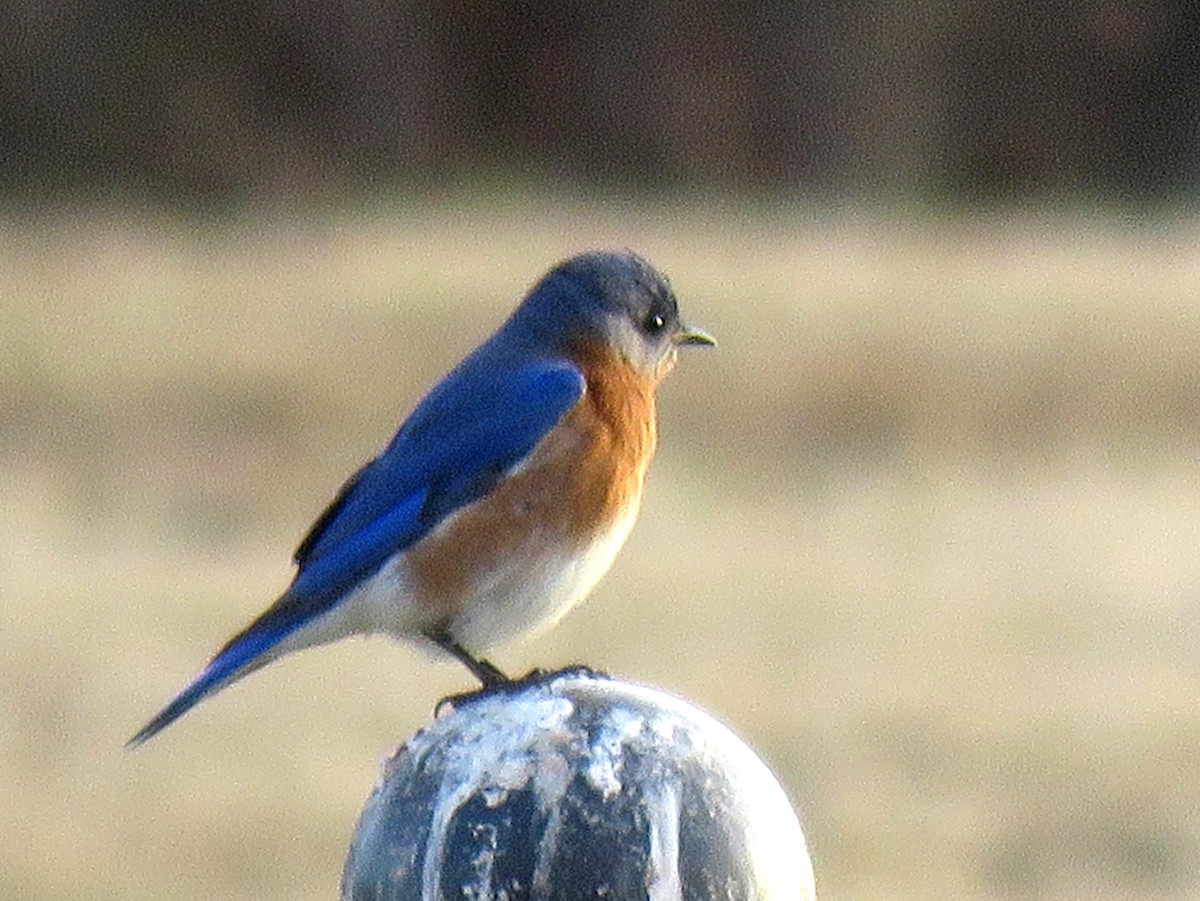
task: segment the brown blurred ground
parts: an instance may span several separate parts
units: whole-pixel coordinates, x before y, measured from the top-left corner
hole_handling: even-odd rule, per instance
[[[596,204],[511,195],[236,225],[217,232],[125,211],[82,220],[7,220],[0,228],[0,453],[0,896],[17,898],[333,898],[353,822],[387,750],[423,723],[438,696],[467,687],[462,671],[377,639],[318,650],[280,663],[199,709],[142,752],[125,753],[121,742],[287,581],[290,549],[348,472],[382,443],[420,392],[494,326],[547,264],[579,248],[625,244],[649,255],[671,275],[688,315],[722,339],[717,354],[688,356],[662,392],[663,443],[641,522],[611,576],[557,631],[494,655],[510,670],[579,660],[678,692],[730,722],[781,774],[807,824],[823,899],[1187,899],[1200,893],[1200,620],[1200,392],[1197,231],[1190,222],[1137,227],[1062,216],[935,220],[782,207]]]

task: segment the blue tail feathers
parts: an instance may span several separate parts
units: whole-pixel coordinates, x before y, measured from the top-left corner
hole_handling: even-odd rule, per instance
[[[296,626],[282,630],[262,630],[256,622],[231,641],[217,654],[200,675],[127,741],[126,747],[133,748],[143,744],[182,716],[202,700],[239,678],[267,663],[271,658],[266,654],[288,635]]]

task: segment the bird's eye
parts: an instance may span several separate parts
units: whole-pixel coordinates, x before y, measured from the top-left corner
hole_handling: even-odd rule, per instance
[[[650,314],[643,320],[643,326],[648,333],[656,333],[662,330],[666,324],[664,319],[661,315],[655,314]]]

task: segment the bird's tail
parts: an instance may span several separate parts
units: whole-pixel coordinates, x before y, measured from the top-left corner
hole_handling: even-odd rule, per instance
[[[279,655],[271,652],[291,632],[261,628],[261,621],[257,621],[236,636],[216,655],[199,676],[195,679],[132,737],[126,743],[126,748],[134,748],[146,742],[183,715],[202,700],[274,660]]]

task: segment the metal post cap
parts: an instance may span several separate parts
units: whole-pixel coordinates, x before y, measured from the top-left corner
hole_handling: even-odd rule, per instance
[[[472,899],[631,899],[697,901],[756,899],[811,901],[815,896],[811,864],[799,822],[784,792],[765,764],[731,731],[697,708],[660,691],[589,674],[566,671],[459,701],[401,747],[388,762],[358,824],[343,874],[342,897],[348,901]]]

